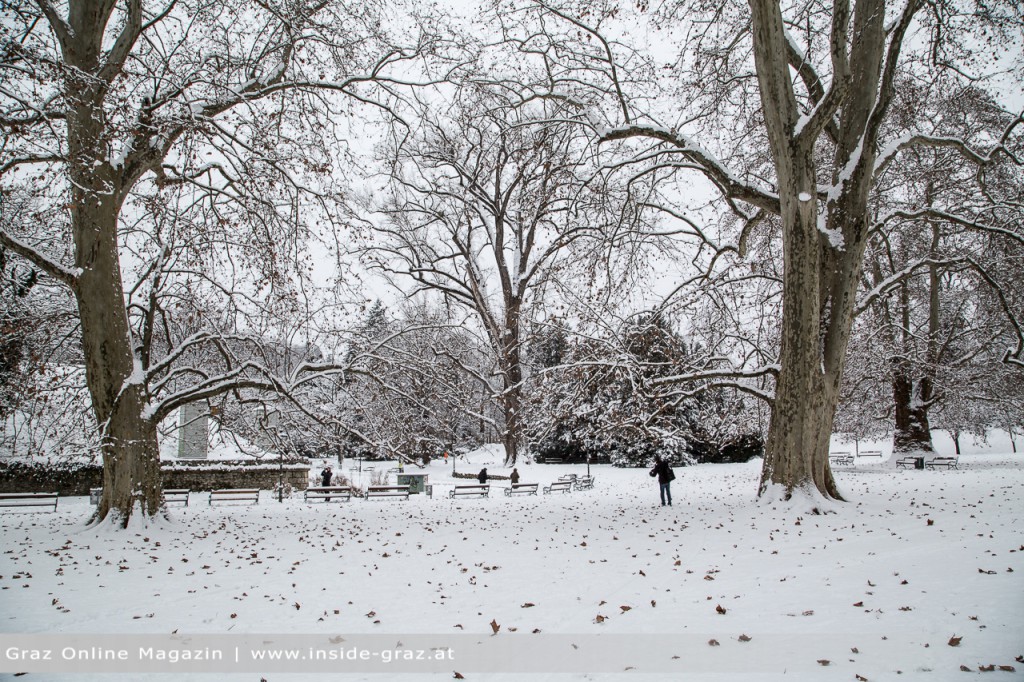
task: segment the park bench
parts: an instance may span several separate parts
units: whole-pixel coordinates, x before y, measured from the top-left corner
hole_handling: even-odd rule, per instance
[[[558,480],[563,481],[575,482],[577,478],[577,474],[567,474],[559,477]]]
[[[848,452],[836,452],[829,455],[830,464],[841,466],[852,466],[854,463],[854,457]]]
[[[456,485],[449,492],[449,498],[454,499],[455,497],[470,496],[489,497],[489,484],[477,484],[475,485]]]
[[[0,507],[20,508],[21,507],[52,507],[52,510],[56,511],[59,495],[57,492],[35,492],[33,493],[4,493],[0,494]]]
[[[560,480],[552,483],[548,486],[544,487],[544,494],[549,494],[556,492],[568,493],[572,491],[573,481],[569,480]]]
[[[507,496],[512,496],[518,494],[533,495],[537,495],[539,484],[537,483],[518,483],[512,485],[504,490],[504,494]]]
[[[593,488],[594,480],[594,476],[583,476],[577,478],[574,482],[575,490],[579,491],[584,490],[589,490]]]
[[[326,503],[335,500],[342,502],[351,500],[351,488],[347,486],[329,486],[325,487],[313,487],[307,488],[304,492],[304,502],[322,501]]]
[[[564,462],[564,458],[551,457],[547,457],[539,459],[539,463],[556,464],[560,464]]]
[[[190,489],[163,489],[163,495],[165,503],[181,502],[185,506],[189,506],[189,499]]]
[[[208,504],[212,506],[214,502],[250,502],[254,504],[258,504],[259,498],[259,489],[221,489],[210,491],[210,495]]]
[[[857,459],[874,458],[878,459],[880,461],[882,458],[882,451],[864,451],[857,454]]]
[[[896,468],[915,468],[918,457],[904,457],[896,460]]]
[[[946,467],[947,469],[958,469],[958,457],[936,457],[926,462],[926,468],[934,470],[937,467]]]
[[[368,486],[365,495],[366,500],[374,498],[400,497],[404,499],[409,499],[409,485],[401,485],[399,486]]]

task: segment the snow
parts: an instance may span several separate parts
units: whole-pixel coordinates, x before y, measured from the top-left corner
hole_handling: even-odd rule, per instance
[[[57,512],[0,511],[0,636],[21,633],[203,634],[204,638],[255,633],[385,637],[390,642],[413,642],[420,634],[452,639],[455,660],[441,671],[407,678],[449,680],[457,670],[468,680],[522,680],[511,669],[532,663],[551,673],[526,679],[619,680],[627,668],[650,680],[759,680],[959,680],[961,666],[1006,665],[1020,668],[1024,598],[1024,455],[961,455],[962,471],[893,471],[886,463],[837,469],[837,482],[852,502],[831,504],[833,514],[805,514],[813,495],[795,504],[754,496],[761,462],[677,468],[673,507],[661,507],[647,470],[591,466],[596,488],[567,495],[507,498],[495,489],[491,499],[448,500],[452,464],[437,459],[427,468],[435,497],[324,505],[264,498],[258,506],[207,506],[204,494],[194,493],[189,507],[171,509],[171,520],[122,532],[84,527],[91,509],[86,498],[62,498]],[[615,666],[573,675],[532,651],[474,670],[459,667],[458,648],[478,646],[534,646],[537,652],[600,649]],[[454,464],[458,472],[508,475],[497,449],[472,453]],[[549,483],[564,473],[584,473],[586,465],[519,465],[523,482]],[[264,675],[268,680],[327,679],[310,672],[287,670]],[[371,472],[348,460],[335,471],[361,479]],[[343,679],[392,679],[369,673],[348,673]],[[178,673],[173,679],[218,679],[222,676]],[[28,680],[64,680],[60,675],[31,673]],[[66,679],[108,679],[110,675],[80,673]],[[171,679],[138,673],[130,679]]]
[[[808,193],[802,192],[798,194],[798,199],[802,202],[807,202],[811,201],[813,197]]]

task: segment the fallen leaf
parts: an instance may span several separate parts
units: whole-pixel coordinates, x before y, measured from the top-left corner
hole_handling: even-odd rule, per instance
[[[949,639],[948,644],[949,646],[954,647],[959,646],[963,638],[954,635]]]
[[[721,615],[722,615],[726,614],[727,610],[720,605],[716,605],[716,612]]]
[[[712,639],[708,641],[708,645],[711,646],[718,646],[720,645],[718,641],[714,639]]]
[[[623,605],[619,608],[623,611],[621,612],[626,612],[632,610],[632,607],[631,607],[627,605]]]
[[[453,676],[454,679],[465,679],[463,675],[460,673],[456,671]]]
[[[491,629],[492,627],[492,631],[495,635],[499,630],[501,626],[495,621],[497,620],[492,619],[490,623]]]
[[[822,666],[826,666],[830,665],[831,660],[825,659],[819,659],[818,658],[817,663]]]
[[[521,608],[530,608],[535,606],[535,604],[534,603],[526,602],[528,603],[524,603]]]
[[[1015,667],[1008,665],[1000,665],[999,668],[1000,671],[1013,672],[1015,672]]]
[[[598,614],[595,618],[596,623],[603,623],[606,619],[606,617],[602,615]]]
[[[751,641],[752,638],[748,636],[745,634],[741,634],[737,639],[741,642],[747,642]]]
[[[863,607],[864,605],[863,601],[861,601],[853,604],[854,607]]]
[[[961,664],[960,666],[960,670],[964,672],[970,672],[973,670],[972,669],[965,665]]]

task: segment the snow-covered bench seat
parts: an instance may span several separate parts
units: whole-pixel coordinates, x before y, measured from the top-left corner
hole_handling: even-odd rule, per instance
[[[212,506],[214,502],[250,502],[253,504],[258,504],[259,498],[259,489],[221,489],[210,491],[210,495],[208,504]]]
[[[904,457],[896,460],[896,468],[914,468],[916,464],[917,457]]]
[[[449,492],[449,498],[453,499],[457,497],[468,496],[489,497],[489,490],[490,486],[487,484],[477,484],[475,485],[456,485]]]
[[[365,500],[375,498],[400,497],[407,500],[409,497],[409,485],[401,485],[399,486],[369,486],[366,491]]]
[[[829,460],[831,465],[852,466],[854,463],[854,457],[848,452],[837,452],[829,454]]]
[[[575,490],[588,490],[593,488],[594,480],[594,476],[582,476],[577,478],[574,482]]]
[[[0,507],[9,507],[13,508],[28,507],[52,507],[53,512],[56,510],[59,496],[58,492],[34,492],[32,493],[0,493]]]
[[[162,490],[165,503],[181,502],[185,506],[189,506],[189,499],[190,489],[166,489]]]
[[[352,495],[351,488],[347,486],[328,486],[324,487],[313,487],[307,488],[304,492],[304,502],[322,501],[326,503],[335,500],[341,502],[345,502],[350,500]]]
[[[544,494],[549,494],[556,492],[568,493],[572,491],[573,481],[571,480],[560,480],[555,482],[554,482],[548,486],[544,487]]]
[[[539,484],[537,483],[518,483],[512,485],[504,490],[504,494],[507,496],[512,496],[518,494],[533,495],[537,495]]]
[[[958,457],[936,457],[926,462],[926,468],[930,469],[934,469],[937,467],[944,467],[948,469],[958,469]]]

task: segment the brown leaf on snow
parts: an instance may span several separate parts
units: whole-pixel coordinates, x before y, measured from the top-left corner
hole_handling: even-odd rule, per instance
[[[455,670],[453,677],[455,679],[465,679],[463,675]]]
[[[995,665],[991,664],[987,666],[981,666],[979,667],[979,671],[984,672],[993,672],[995,669]]]
[[[855,674],[855,679],[859,682],[868,682],[868,678],[862,676],[858,674]]]
[[[602,615],[598,614],[595,618],[596,623],[603,623],[606,619],[606,617]]]
[[[863,601],[861,601],[853,604],[854,607],[863,607],[864,605]]]
[[[1016,671],[1015,667],[1008,665],[1001,665],[998,667],[1000,671],[1012,672]]]
[[[708,645],[711,646],[720,646],[720,644],[717,640],[713,639],[712,639],[708,641]]]
[[[960,670],[964,672],[972,672],[971,668],[965,665],[961,664],[960,666]]]
[[[830,665],[831,661],[827,659],[819,659],[818,658],[817,663],[822,666],[826,666]]]
[[[535,606],[535,604],[534,603],[526,602],[520,607],[523,608],[530,608]]]
[[[741,634],[737,639],[741,642],[747,642],[751,641],[752,637],[745,635],[747,634]]]
[[[655,600],[651,600],[651,605],[652,607],[656,607],[656,602]]]
[[[722,615],[726,614],[727,610],[728,609],[726,609],[720,605],[716,605],[716,609],[715,609],[718,614]]]
[[[497,620],[492,619],[490,623],[491,629],[492,627],[492,631],[495,635],[500,629],[500,625],[495,621]]]
[[[621,605],[620,608],[622,612],[626,612],[632,610],[632,607],[627,605]]]
[[[949,639],[948,644],[949,646],[954,647],[959,646],[962,640],[962,636],[960,637],[954,635]]]

